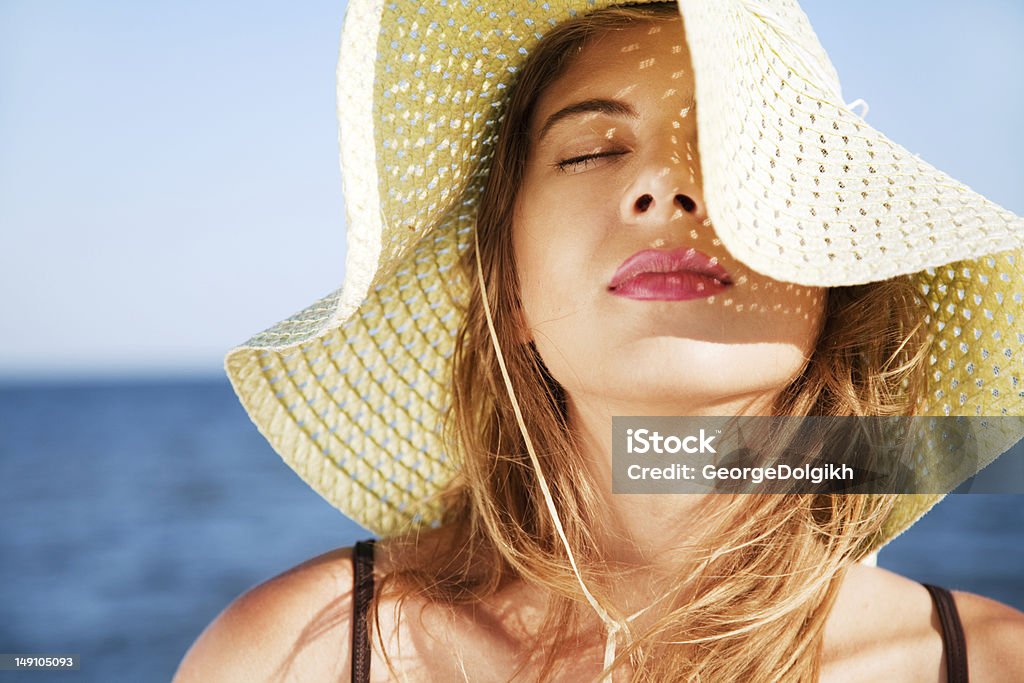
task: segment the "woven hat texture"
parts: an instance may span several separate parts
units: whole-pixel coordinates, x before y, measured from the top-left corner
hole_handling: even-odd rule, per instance
[[[438,426],[449,405],[449,363],[466,293],[452,270],[472,238],[475,210],[506,98],[520,63],[546,31],[564,20],[612,4],[601,0],[485,3],[469,0],[403,1],[349,0],[338,70],[338,107],[349,246],[343,287],[230,352],[225,363],[230,379],[254,423],[288,464],[325,499],[368,529],[385,536],[438,521],[441,510],[433,497],[458,468],[458,455],[439,439]],[[884,137],[844,105],[837,75],[799,5],[791,0],[680,0],[696,81],[697,119],[706,207],[720,239],[733,256],[774,279],[818,286],[851,285],[909,274],[931,309],[927,324],[933,334],[925,415],[1002,416],[980,437],[985,466],[1024,434],[1024,371],[1024,222]],[[905,495],[888,521],[876,548],[902,532],[942,496]]]

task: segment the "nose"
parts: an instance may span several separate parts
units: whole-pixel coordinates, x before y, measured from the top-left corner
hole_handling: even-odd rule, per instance
[[[684,212],[688,214],[692,214],[696,213],[698,205],[696,200],[687,194],[676,193],[672,198],[672,203]],[[657,202],[652,194],[645,193],[637,197],[634,203],[635,214],[644,214],[652,210]]]
[[[667,223],[676,220],[701,223],[707,218],[700,177],[699,163],[692,154],[686,154],[687,160],[682,162],[678,154],[658,155],[646,160],[622,198],[621,212],[623,220],[628,223],[649,222]]]

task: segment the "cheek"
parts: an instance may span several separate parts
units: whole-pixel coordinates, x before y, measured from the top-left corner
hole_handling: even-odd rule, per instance
[[[535,202],[527,209],[517,210],[512,230],[514,251],[524,313],[527,322],[534,326],[577,307],[588,246],[573,232],[571,220],[560,219],[540,202]]]
[[[806,313],[801,318],[803,322],[800,343],[802,349],[808,357],[812,354],[820,337],[824,322],[827,299],[827,288],[804,288]]]
[[[791,302],[793,311],[784,330],[779,331],[780,339],[785,341],[775,349],[774,371],[781,386],[796,379],[814,354],[820,337],[825,315],[826,289],[802,288],[802,296]]]
[[[783,342],[778,351],[776,361],[780,369],[789,368],[793,374],[793,378],[802,371],[805,361],[813,355],[821,333],[824,318],[826,290],[819,288],[798,287],[786,301],[784,308],[788,313],[775,322],[776,335]]]
[[[731,308],[737,322],[748,329],[754,340],[772,341],[787,344],[809,355],[817,342],[824,313],[826,290],[772,280],[748,271],[740,277],[740,283],[732,294],[724,298],[722,303],[727,309]]]
[[[515,251],[524,319],[530,327],[536,327],[561,316],[575,305],[571,260],[557,241],[549,238],[541,239],[527,236]]]

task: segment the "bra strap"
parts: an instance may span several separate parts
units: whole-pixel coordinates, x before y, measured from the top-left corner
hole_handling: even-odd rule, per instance
[[[953,596],[948,589],[923,582],[924,587],[928,590],[936,606],[941,624],[947,670],[947,679],[949,683],[969,683],[966,641],[958,611]]]
[[[369,677],[371,646],[367,626],[367,612],[374,593],[373,563],[374,559],[374,540],[355,542],[353,554],[353,620],[351,660],[352,683],[368,683]]]

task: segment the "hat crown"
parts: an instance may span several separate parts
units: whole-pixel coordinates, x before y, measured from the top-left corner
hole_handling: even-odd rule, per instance
[[[767,41],[789,52],[792,58],[792,62],[807,79],[839,102],[843,99],[838,74],[828,55],[814,31],[809,19],[796,0],[737,0],[750,17],[763,23],[766,30],[775,33],[776,40]],[[681,0],[681,4],[686,5],[689,0]]]

